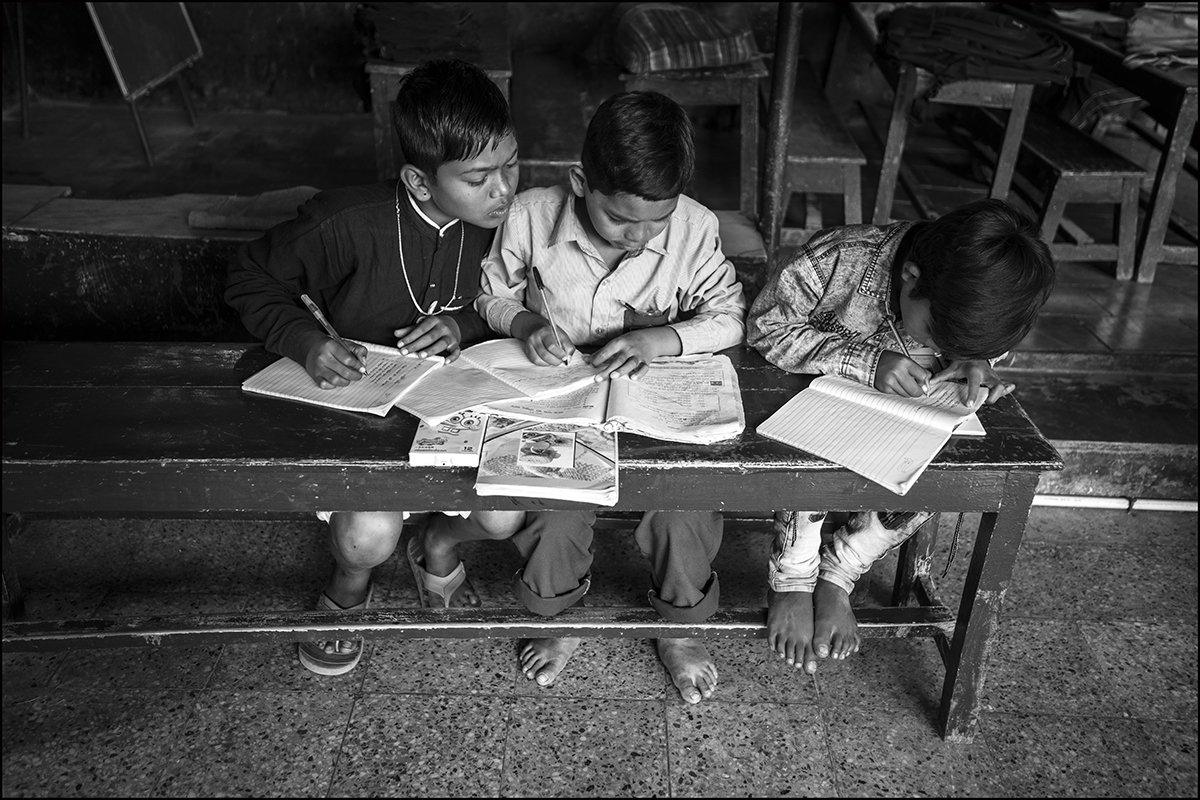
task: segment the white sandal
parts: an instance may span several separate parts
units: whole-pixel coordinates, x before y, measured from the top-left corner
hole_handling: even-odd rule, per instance
[[[358,645],[353,652],[342,652],[330,653],[322,646],[325,642],[342,640],[325,640],[297,642],[297,657],[302,665],[314,673],[327,676],[335,676],[347,673],[354,669],[361,660],[365,644],[361,637],[351,640]],[[371,585],[364,600],[358,604],[344,608],[338,605],[323,591],[318,599],[317,610],[343,611],[348,612],[368,609],[373,593],[373,585]]]
[[[431,574],[424,569],[425,558],[418,535],[410,538],[406,546],[406,553],[414,578],[421,606],[428,608],[434,607],[431,596],[435,596],[441,601],[442,610],[449,609],[451,600],[454,594],[467,580],[465,567],[461,560],[450,574],[444,577]]]

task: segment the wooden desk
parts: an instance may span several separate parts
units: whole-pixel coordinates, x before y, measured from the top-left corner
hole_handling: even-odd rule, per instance
[[[412,467],[405,458],[417,422],[396,410],[384,418],[322,409],[242,394],[240,383],[275,358],[256,345],[189,344],[5,343],[3,357],[5,597],[20,604],[19,580],[8,540],[24,515],[95,516],[256,516],[288,512],[306,515],[316,508],[399,510],[526,508],[544,504],[473,493],[474,470]],[[620,510],[677,509],[766,512],[786,503],[806,508],[979,511],[983,515],[957,616],[943,607],[929,574],[931,538],[908,548],[898,570],[896,608],[864,610],[859,622],[866,636],[934,636],[947,665],[940,719],[945,737],[961,741],[973,736],[987,648],[995,627],[1040,472],[1061,468],[1060,458],[1011,397],[979,412],[988,437],[955,440],[942,452],[912,491],[903,498],[828,462],[755,435],[754,429],[812,378],[781,373],[751,350],[731,349],[743,391],[748,432],[729,442],[699,447],[622,435]],[[593,636],[764,636],[766,615],[759,609],[731,609],[700,625],[666,624],[648,609],[571,609],[552,621],[513,611],[372,610],[352,615],[309,612],[4,624],[3,649],[9,651],[241,641],[275,641],[365,635],[379,638],[582,635]],[[912,593],[921,604],[904,608]]]
[[[401,78],[421,63],[433,59],[458,58],[474,64],[484,70],[508,98],[512,72],[508,34],[507,4],[494,2],[462,3],[413,2],[401,4],[382,4],[371,21],[376,29],[378,57],[369,60],[365,68],[369,78],[374,124],[377,173],[380,180],[395,178],[401,161],[392,121],[392,102],[395,98]],[[394,9],[404,20],[394,20],[386,12]]]
[[[1188,146],[1197,147],[1196,126],[1198,103],[1198,75],[1196,67],[1164,69],[1147,66],[1132,68],[1123,63],[1125,54],[1116,48],[1047,17],[1014,6],[1004,6],[1004,11],[1028,23],[1054,32],[1073,47],[1076,60],[1090,65],[1095,73],[1141,97],[1148,103],[1148,114],[1169,130],[1166,148],[1159,161],[1150,201],[1150,213],[1144,227],[1139,246],[1136,277],[1139,282],[1152,283],[1159,262],[1197,264],[1197,247],[1166,245],[1164,241],[1174,204],[1178,175],[1182,168]]]
[[[989,194],[993,198],[1007,199],[1017,156],[1032,96],[1033,84],[1005,81],[962,80],[943,83],[930,101],[943,104],[1005,109],[1010,111]],[[881,60],[877,64],[895,92],[872,219],[873,224],[885,224],[891,221],[891,209],[906,137],[909,115],[917,97],[935,85],[937,79],[932,73],[910,64]],[[879,38],[875,20],[854,3],[840,3],[843,12],[827,76],[836,75],[835,62],[848,47],[852,37],[857,36],[874,52]]]

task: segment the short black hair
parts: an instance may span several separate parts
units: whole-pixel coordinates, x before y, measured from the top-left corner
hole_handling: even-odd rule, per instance
[[[968,204],[916,229],[907,259],[917,265],[921,273],[909,296],[930,299],[931,336],[938,347],[951,356],[964,359],[994,358],[1012,349],[1027,335],[1053,287],[1055,272],[1050,251],[1030,219],[1002,200],[988,199]]]
[[[464,60],[429,60],[402,77],[392,109],[393,122],[405,160],[435,180],[437,168],[445,162],[476,158],[488,145],[498,141],[513,131],[508,103],[499,88],[482,69]]]
[[[673,100],[658,92],[636,91],[614,95],[603,102],[593,116],[586,133],[581,156],[582,168],[590,189],[607,195],[626,193],[651,201],[671,199],[680,195],[692,178],[695,165],[695,150],[692,124],[683,108]]]

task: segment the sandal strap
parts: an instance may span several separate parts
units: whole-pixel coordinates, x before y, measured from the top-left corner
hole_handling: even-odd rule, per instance
[[[421,568],[423,582],[426,590],[441,597],[445,609],[449,609],[451,599],[456,591],[466,581],[466,574],[463,562],[459,562],[449,575],[443,577],[434,575]]]

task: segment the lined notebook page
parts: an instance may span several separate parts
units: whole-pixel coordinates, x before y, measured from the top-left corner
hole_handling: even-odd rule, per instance
[[[247,392],[342,410],[365,412],[385,416],[397,398],[412,389],[426,374],[440,366],[444,360],[439,357],[421,359],[403,355],[393,348],[358,342],[367,346],[367,375],[345,387],[322,389],[316,385],[303,366],[288,358],[280,359],[244,382],[241,388]]]
[[[903,398],[875,392],[870,407],[822,390],[815,379],[812,386],[796,395],[757,429],[759,434],[837,463],[901,495],[905,494],[949,439],[952,427],[930,424],[934,409],[917,409],[920,413],[914,415],[912,405]]]
[[[595,381],[597,370],[587,363],[578,351],[574,353],[569,363],[564,366],[534,365],[526,356],[520,340],[510,338],[481,343],[463,351],[462,360],[475,367],[485,370],[495,377],[520,390],[521,394],[530,397],[547,397],[572,392]]]
[[[464,358],[441,368],[395,402],[397,407],[416,416],[428,424],[435,425],[460,411],[489,403],[523,396],[521,391],[505,383],[483,370],[464,363]]]

